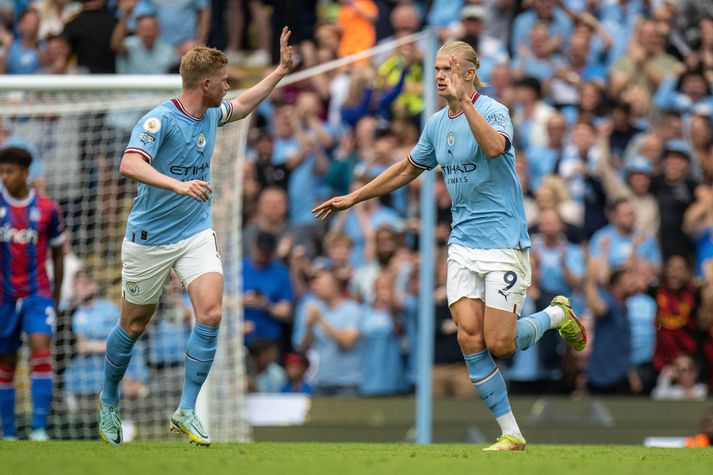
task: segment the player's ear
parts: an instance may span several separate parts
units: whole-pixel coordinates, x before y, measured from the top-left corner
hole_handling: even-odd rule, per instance
[[[200,82],[201,88],[203,91],[207,91],[209,87],[210,83],[210,77],[204,77]]]

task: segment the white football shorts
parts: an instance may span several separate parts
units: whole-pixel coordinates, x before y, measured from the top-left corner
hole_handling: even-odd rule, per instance
[[[483,301],[485,306],[515,313],[519,315],[528,289],[531,283],[531,272],[528,249],[482,249],[470,248],[457,244],[453,244],[448,247],[447,291],[449,306],[463,298],[479,299]]]
[[[223,273],[216,236],[212,229],[208,229],[191,237],[173,244],[152,246],[139,244],[124,239],[122,246],[122,295],[128,302],[139,305],[154,304],[158,303],[165,284],[168,280],[171,269],[175,270],[183,285],[187,289],[191,282],[202,275],[211,272]]]

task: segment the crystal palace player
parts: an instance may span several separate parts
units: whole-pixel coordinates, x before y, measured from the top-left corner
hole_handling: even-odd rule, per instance
[[[518,319],[530,280],[529,248],[530,242],[526,227],[522,192],[515,173],[515,158],[511,143],[512,125],[506,107],[475,90],[481,85],[477,73],[479,62],[476,52],[465,42],[452,42],[441,47],[436,57],[435,72],[438,93],[449,105],[428,120],[418,143],[407,158],[391,167],[365,186],[349,195],[333,198],[312,211],[324,220],[334,212],[346,209],[362,201],[386,194],[412,181],[424,171],[440,165],[452,202],[453,221],[448,250],[447,296],[452,316],[457,326],[457,336],[472,381],[478,394],[494,415],[502,430],[502,436],[487,450],[525,450],[526,444],[510,408],[505,383],[491,355],[502,357],[530,347],[549,329],[558,328],[561,336],[577,351],[586,346],[586,334],[576,318],[566,297],[558,295],[544,311]]]
[[[15,395],[14,380],[17,361],[17,352],[21,345],[21,334],[25,332],[30,348],[31,392],[33,407],[32,432],[29,437],[33,440],[47,440],[46,427],[52,396],[52,373],[50,347],[63,273],[63,247],[65,236],[58,206],[50,199],[36,193],[28,184],[28,177],[32,156],[26,149],[12,147],[0,151],[0,171],[3,186],[0,196],[0,272],[2,283],[0,298],[0,411],[4,439],[16,439],[15,416]],[[48,277],[45,264],[50,252],[53,262],[53,282]]]
[[[120,166],[121,174],[139,181],[138,194],[129,218],[122,248],[122,281],[123,293],[120,322],[107,338],[104,385],[100,398],[100,434],[106,442],[116,446],[122,442],[118,386],[127,369],[135,341],[143,332],[153,314],[170,271],[174,269],[187,289],[195,311],[196,322],[186,348],[183,394],[179,406],[170,419],[171,427],[186,434],[192,442],[207,446],[212,442],[195,413],[196,399],[211,367],[216,350],[218,328],[222,315],[223,274],[216,239],[211,227],[211,207],[210,162],[218,127],[233,120],[244,118],[258,106],[292,67],[292,48],[288,46],[289,30],[284,27],[280,41],[280,64],[270,75],[235,99],[222,100],[228,90],[227,59],[219,50],[203,47],[194,48],[183,56],[179,67],[183,85],[180,97],[164,102],[144,116],[135,127]]]

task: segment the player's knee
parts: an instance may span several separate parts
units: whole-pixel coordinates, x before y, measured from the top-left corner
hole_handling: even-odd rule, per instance
[[[482,334],[474,331],[467,331],[464,327],[459,327],[457,335],[457,339],[460,347],[464,354],[469,354],[481,351],[484,349],[484,344]]]
[[[492,341],[487,341],[487,348],[493,356],[499,357],[501,358],[510,356],[515,353],[516,349],[516,345],[514,340],[505,338],[497,338]]]
[[[136,339],[143,335],[147,325],[147,321],[139,320],[133,320],[128,323],[125,327],[122,325],[125,331],[131,338]]]
[[[220,305],[215,305],[202,312],[196,316],[199,323],[203,325],[214,327],[219,325],[221,321],[222,317],[222,309]]]

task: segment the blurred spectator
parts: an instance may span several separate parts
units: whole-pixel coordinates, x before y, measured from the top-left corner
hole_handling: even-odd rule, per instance
[[[403,311],[402,304],[398,302],[395,293],[395,277],[387,272],[381,272],[374,282],[374,300],[372,304],[365,306],[360,327],[363,356],[363,362],[361,371],[362,377],[359,389],[361,395],[375,396],[382,395],[393,395],[405,392],[406,388],[405,368],[400,349],[400,337],[404,332]]]
[[[697,276],[704,277],[704,270],[706,266],[713,261],[713,190],[710,186],[702,185],[695,190],[696,200],[690,207],[688,207],[684,216],[683,229],[690,237],[693,241],[695,246],[695,254],[696,260],[695,271]]]
[[[689,354],[681,353],[673,360],[672,364],[664,366],[659,375],[657,384],[652,393],[652,398],[656,400],[705,400],[708,394],[707,388],[706,384],[698,383],[699,368],[694,359]]]
[[[659,31],[655,22],[647,19],[641,19],[637,25],[636,31],[629,44],[626,55],[620,59],[613,65],[611,73],[610,93],[614,98],[627,85],[631,83],[641,85],[651,98],[664,77],[681,64],[675,58],[664,52],[664,45],[666,40]]]
[[[594,340],[588,364],[587,377],[589,391],[595,394],[624,394],[629,392],[630,385],[629,379],[631,372],[631,332],[627,314],[626,299],[635,293],[635,283],[629,270],[619,269],[612,272],[606,286],[598,286],[596,282],[596,267],[603,264],[604,258],[591,258],[587,266],[587,276],[585,285],[587,304],[595,317]]]
[[[567,182],[572,199],[580,206],[584,213],[583,230],[585,237],[589,238],[607,222],[604,210],[607,200],[600,178],[596,172],[596,163],[599,156],[599,152],[596,141],[595,128],[593,123],[581,117],[574,126],[571,136],[570,142],[563,151],[562,159],[555,165],[555,169]]]
[[[262,393],[280,393],[288,380],[285,371],[277,362],[279,353],[277,344],[273,340],[257,339],[252,342],[248,348],[249,357],[246,365],[246,369],[248,377],[248,391]]]
[[[636,260],[641,259],[648,261],[655,269],[659,269],[661,265],[661,258],[655,237],[641,230],[636,227],[636,213],[632,202],[625,199],[621,199],[609,205],[609,214],[611,223],[598,231],[593,235],[589,245],[590,256],[604,258],[599,269],[600,283],[608,279],[608,269],[612,269],[633,264]]]
[[[287,198],[286,193],[282,189],[275,187],[267,187],[260,194],[255,217],[254,222],[246,225],[243,235],[243,254],[249,254],[251,246],[260,233],[268,233],[275,237],[277,242],[276,253],[276,258],[279,260],[286,258],[293,244],[289,224],[287,220]]]
[[[708,389],[708,394],[713,394],[713,262],[708,262],[704,267],[704,277],[701,292],[701,303],[698,314],[698,325],[700,330],[701,344],[701,351],[705,365],[704,369],[707,373]]]
[[[631,110],[631,106],[625,102],[617,101],[610,105],[611,123],[611,131],[609,135],[609,148],[613,160],[619,161],[623,158],[624,153],[632,139],[643,131],[632,123]]]
[[[555,7],[556,0],[533,0],[530,7],[516,16],[511,31],[511,44],[510,48],[513,53],[519,52],[521,47],[527,43],[529,34],[534,28],[537,23],[541,23],[547,27],[550,33],[551,38],[549,41],[548,50],[553,51],[561,50],[562,46],[568,43],[572,28],[571,19],[560,9]]]
[[[362,376],[361,372],[363,356],[363,347],[360,341],[361,333],[360,329],[363,312],[357,303],[350,299],[344,297],[338,281],[330,270],[321,270],[312,281],[312,290],[319,300],[308,303],[306,308],[307,316],[300,340],[300,351],[315,350],[319,363],[315,379],[315,394],[325,396],[356,396]]]
[[[337,18],[337,23],[341,30],[341,38],[338,52],[339,56],[348,56],[370,48],[376,43],[376,34],[375,23],[379,16],[379,12],[375,3],[371,0],[339,0],[340,5]]]
[[[581,236],[579,230],[583,218],[580,205],[571,199],[567,186],[563,179],[557,175],[549,175],[544,177],[539,188],[535,193],[535,199],[536,207],[532,216],[533,228],[535,228],[534,223],[538,223],[539,215],[542,211],[552,209],[556,211],[567,225],[567,231],[568,239],[577,242],[581,241]]]
[[[266,2],[259,0],[227,0],[227,40],[226,53],[231,60],[244,67],[263,67],[269,65],[271,58],[270,53],[272,32]],[[257,38],[257,43],[250,56],[246,56],[242,53],[249,48],[244,48],[242,42],[244,37],[249,36],[251,24],[253,32]],[[220,11],[213,14],[220,15]],[[249,20],[247,14],[249,10]]]
[[[45,43],[45,50],[47,61],[46,65],[41,68],[36,72],[39,74],[85,74],[90,73],[88,69],[82,66],[78,66],[71,61],[71,57],[72,53],[71,48],[66,38],[61,35],[51,35],[46,38]]]
[[[530,147],[543,147],[547,145],[546,125],[551,116],[555,114],[555,110],[542,100],[542,90],[541,83],[538,79],[531,77],[526,77],[514,83],[515,93],[513,108],[513,120],[515,128],[519,131],[515,139],[519,147],[524,149],[526,153],[529,152]]]
[[[282,189],[286,191],[288,186],[290,170],[287,163],[277,164],[272,163],[272,158],[274,150],[274,141],[272,135],[266,132],[261,132],[255,139],[252,148],[253,157],[251,157],[256,166],[257,179],[262,189],[274,186]]]
[[[287,267],[275,261],[274,257],[277,243],[274,235],[264,232],[260,232],[251,243],[249,257],[243,258],[243,285],[245,314],[244,318],[246,322],[251,322],[253,331],[245,335],[245,341],[248,346],[257,339],[266,339],[278,342],[283,338],[286,325],[292,320],[292,305],[293,301],[291,284]]]
[[[636,293],[628,298],[626,303],[631,332],[631,359],[632,371],[630,375],[631,389],[633,393],[649,394],[656,383],[656,372],[653,361],[656,342],[656,327],[657,301],[647,293],[649,284],[656,278],[655,268],[646,260],[638,260],[632,266],[632,272],[636,285]]]
[[[713,184],[713,123],[710,118],[713,117],[713,107],[710,112],[702,113],[694,113],[690,120],[688,135],[688,140],[692,147],[693,163],[695,166],[693,172],[696,179],[708,185]]]
[[[691,155],[688,145],[680,140],[673,140],[668,143],[664,152],[662,174],[654,183],[654,193],[658,199],[661,218],[660,235],[661,252],[666,257],[676,254],[687,256],[692,256],[694,251],[693,245],[690,239],[683,230],[683,220],[686,210],[694,201],[696,182],[689,177]]]
[[[111,37],[117,22],[116,18],[106,10],[106,0],[89,0],[82,3],[82,10],[71,20],[65,26],[63,34],[67,39],[77,59],[77,65],[88,69],[93,74],[111,74],[116,73],[115,54],[111,47]]]
[[[662,80],[653,99],[654,107],[660,110],[674,110],[683,114],[690,114],[697,107],[713,108],[713,91],[711,91],[711,85],[706,79],[702,70],[688,70],[684,71],[679,75],[679,71],[674,69],[670,74]]]
[[[564,231],[564,223],[554,208],[540,212],[539,217],[538,234],[533,235],[533,241],[531,251],[536,256],[541,272],[548,277],[542,280],[539,285],[542,301],[548,302],[557,295],[570,295],[581,288],[585,272],[584,256],[580,247],[568,241]]]
[[[332,221],[330,231],[335,232],[344,232],[352,241],[354,248],[351,261],[353,266],[360,266],[370,261],[374,256],[375,247],[369,247],[369,244],[374,242],[377,229],[383,226],[393,230],[403,230],[403,222],[397,213],[390,207],[382,205],[379,200],[368,200],[358,204],[346,212],[339,215]],[[365,184],[366,180],[359,179],[352,183],[351,191],[357,189]],[[377,259],[378,257],[378,238],[376,243]]]
[[[631,201],[634,207],[636,219],[636,228],[651,236],[657,236],[659,231],[660,217],[658,201],[652,193],[652,177],[654,170],[650,161],[642,156],[636,156],[627,161],[623,168],[623,175],[614,167],[614,163],[622,162],[611,156],[609,146],[610,141],[608,133],[612,128],[602,127],[599,131],[598,141],[600,154],[597,164],[597,170],[601,177],[604,190],[609,199],[614,201],[624,199]]]
[[[513,68],[517,77],[533,77],[540,81],[545,91],[549,92],[550,88],[550,81],[558,70],[564,68],[566,64],[566,60],[554,52],[550,43],[550,34],[547,24],[543,23],[537,23],[533,27],[530,33],[530,41],[520,45],[513,64]]]
[[[606,68],[599,61],[597,56],[592,54],[591,36],[586,33],[573,35],[572,39],[566,54],[562,59],[563,63],[557,66],[554,77],[551,83],[552,102],[560,108],[567,106],[575,106],[579,101],[580,87],[584,81],[593,82],[600,86],[604,86],[607,76]]]
[[[272,55],[272,64],[279,64],[279,39],[283,27],[287,26],[292,33],[290,40],[291,44],[298,45],[300,51],[306,50],[308,44],[314,40],[314,33],[317,22],[317,8],[318,0],[291,0],[287,1],[269,1],[272,7],[271,21],[272,41],[271,39]]]
[[[81,2],[69,0],[36,0],[32,2],[32,6],[38,13],[40,17],[39,40],[46,40],[50,37],[62,34],[65,24],[81,11]]]
[[[17,74],[34,74],[41,66],[43,55],[39,45],[39,33],[40,17],[36,10],[30,8],[25,10],[19,15],[17,27],[18,36],[16,40],[0,23],[0,50],[6,50],[4,54],[0,53],[0,73]]]
[[[458,40],[463,41],[472,46],[479,56],[478,75],[484,82],[490,81],[492,71],[496,64],[506,63],[509,58],[506,48],[506,43],[493,38],[486,34],[486,24],[483,20],[488,17],[488,24],[494,18],[485,16],[488,14],[485,5],[469,4],[463,7],[460,16],[461,21],[453,29],[447,40]]]
[[[314,94],[312,96],[301,99],[299,107],[284,104],[277,107],[273,118],[275,135],[272,161],[274,165],[285,165],[290,172],[288,183],[288,194],[290,206],[290,224],[305,226],[305,232],[309,232],[314,226],[314,219],[310,211],[315,206],[318,187],[318,178],[326,172],[330,165],[324,149],[332,145],[332,136],[318,119],[319,105]]]
[[[309,368],[309,360],[301,353],[287,353],[284,359],[284,365],[287,381],[280,391],[283,393],[294,393],[311,394],[315,391],[310,384],[305,380],[306,373]]]
[[[673,255],[666,260],[663,278],[659,286],[652,286],[648,292],[655,298],[658,305],[656,321],[656,344],[654,358],[654,364],[657,371],[661,371],[665,365],[672,364],[675,358],[681,353],[697,354],[698,346],[697,336],[698,326],[696,320],[700,298],[698,286],[694,283],[689,261],[685,257],[678,255]]]
[[[179,58],[170,44],[160,39],[160,27],[155,14],[146,13],[136,18],[136,30],[135,35],[127,36],[127,22],[134,10],[133,6],[125,2],[123,13],[112,34],[111,41],[111,47],[117,55],[117,74],[167,74],[178,65]]]
[[[557,164],[561,161],[564,151],[565,142],[564,141],[567,131],[567,125],[563,114],[557,112],[550,116],[546,123],[546,128],[547,144],[543,146],[533,146],[528,149],[528,174],[529,184],[532,189],[537,190],[540,186],[543,177],[553,173]]]
[[[195,46],[205,44],[207,40],[210,26],[211,9],[209,0],[139,0],[145,4],[154,8],[159,23],[161,32],[160,39],[173,46],[181,56]]]

